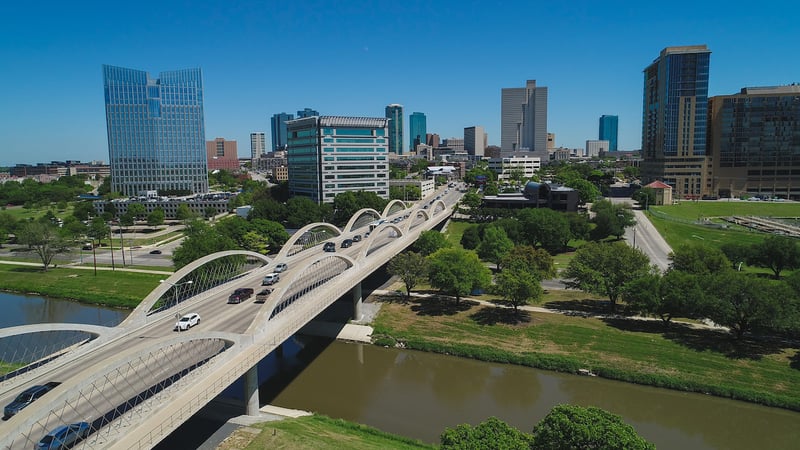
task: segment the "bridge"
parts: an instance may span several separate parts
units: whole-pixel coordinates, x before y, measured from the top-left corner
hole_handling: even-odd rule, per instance
[[[414,204],[393,200],[381,212],[370,209],[359,210],[342,229],[327,223],[313,223],[295,232],[274,257],[246,251],[225,251],[203,257],[175,272],[148,295],[122,323],[115,327],[68,324],[39,324],[0,329],[0,360],[12,370],[0,378],[0,402],[5,406],[26,388],[57,380],[60,385],[0,424],[0,449],[32,448],[48,432],[62,425],[86,421],[90,432],[72,448],[99,449],[150,449],[238,379],[244,379],[247,414],[258,414],[258,378],[256,364],[345,294],[351,294],[354,316],[360,319],[361,281],[414,242],[421,233],[445,222],[461,195],[454,190],[442,192],[435,200]],[[289,266],[263,305],[250,300],[240,304],[227,304],[228,295],[236,288],[249,287],[259,291],[263,277],[281,262]],[[172,331],[177,317],[189,312],[199,313],[201,323],[184,332]],[[340,243],[357,235],[363,239],[344,249]],[[335,252],[322,252],[324,242],[336,242]]]

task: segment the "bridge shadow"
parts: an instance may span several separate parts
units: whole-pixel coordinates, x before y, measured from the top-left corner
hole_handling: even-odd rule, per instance
[[[470,318],[481,325],[494,325],[498,324],[513,325],[528,324],[532,322],[532,317],[529,311],[521,310],[516,310],[512,307],[497,307],[485,306],[469,316]]]
[[[709,351],[721,354],[731,359],[742,359],[759,360],[768,355],[779,354],[789,345],[778,338],[747,336],[737,340],[734,335],[727,331],[712,329],[697,328],[685,323],[671,323],[667,327],[661,320],[638,320],[614,317],[601,319],[607,324],[623,331],[658,334],[665,338],[683,346],[700,352]],[[800,369],[800,354],[794,356],[792,364],[794,368]]]

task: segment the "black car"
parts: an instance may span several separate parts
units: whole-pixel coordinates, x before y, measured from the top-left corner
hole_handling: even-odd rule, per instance
[[[162,251],[157,249],[149,252],[149,253],[154,255],[158,255],[162,254]]]
[[[14,415],[51,390],[60,384],[59,382],[50,382],[43,385],[32,386],[21,393],[9,404],[4,407],[4,420]]]
[[[341,248],[348,248],[352,246],[353,242],[353,240],[351,239],[344,239],[341,244]]]
[[[352,241],[355,242],[360,242],[362,240],[362,236],[359,234],[352,236]]]
[[[331,242],[325,242],[323,246],[323,250],[326,252],[335,252],[336,250],[335,243]]]
[[[238,288],[229,296],[228,303],[232,303],[235,304],[240,303],[248,299],[253,295],[254,291],[252,288]]]

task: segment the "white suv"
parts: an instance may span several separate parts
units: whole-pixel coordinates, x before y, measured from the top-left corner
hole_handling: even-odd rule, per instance
[[[262,286],[272,285],[280,281],[280,277],[278,273],[270,273],[264,277],[262,282]]]
[[[189,313],[180,318],[176,323],[174,329],[180,331],[185,331],[192,327],[200,323],[200,318],[199,314],[195,313]]]

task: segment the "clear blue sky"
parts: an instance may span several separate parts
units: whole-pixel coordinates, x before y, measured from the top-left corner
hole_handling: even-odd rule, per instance
[[[484,125],[491,144],[500,144],[500,89],[523,86],[528,78],[549,88],[548,130],[556,134],[556,145],[583,148],[586,139],[596,139],[600,114],[619,115],[619,149],[640,148],[642,71],[665,46],[707,44],[712,51],[709,95],[736,93],[742,87],[800,82],[800,5],[782,0],[765,3],[686,1],[653,2],[579,1],[534,2],[530,1],[277,1],[47,2],[31,1],[2,1],[0,43],[0,165],[70,159],[108,161],[101,69],[102,63],[157,72],[201,66],[204,74],[206,139],[221,137],[238,140],[240,156],[249,155],[249,132],[268,131],[271,114],[311,107],[327,115],[382,116],[387,103],[404,104],[406,116],[415,110],[427,114],[428,130],[446,137],[461,137],[465,126]]]

